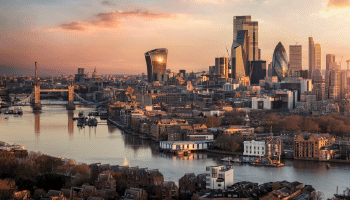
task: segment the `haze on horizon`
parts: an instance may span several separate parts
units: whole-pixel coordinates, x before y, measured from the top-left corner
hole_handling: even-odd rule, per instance
[[[133,0],[102,0],[98,1],[88,0],[60,0],[12,1],[0,0],[0,68],[5,67],[34,69],[34,61],[38,61],[39,70],[51,74],[59,73],[74,74],[81,66],[87,72],[92,72],[95,66],[100,74],[139,74],[147,71],[144,53],[154,48],[165,48],[169,50],[167,68],[176,72],[180,69],[185,69],[189,72],[207,70],[209,66],[214,65],[216,56],[228,56],[225,48],[231,49],[233,37],[233,16],[242,15],[251,15],[253,21],[259,21],[259,47],[262,53],[261,59],[271,62],[274,48],[280,40],[287,51],[290,45],[298,44],[303,45],[303,69],[308,69],[308,37],[313,36],[315,43],[321,44],[322,50],[322,68],[325,69],[325,54],[335,54],[337,63],[342,60],[342,67],[346,68],[345,62],[350,56],[350,27],[346,25],[350,23],[350,0],[296,0],[292,1],[272,0],[167,0],[161,1],[151,0],[147,1]]]

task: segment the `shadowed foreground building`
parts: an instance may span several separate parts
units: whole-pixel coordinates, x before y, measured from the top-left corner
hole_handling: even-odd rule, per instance
[[[149,51],[145,53],[145,57],[147,66],[147,73],[148,81],[149,83],[153,83],[155,81],[166,81],[167,79],[166,73],[167,59],[168,50],[165,48],[159,48],[161,49],[156,49]]]

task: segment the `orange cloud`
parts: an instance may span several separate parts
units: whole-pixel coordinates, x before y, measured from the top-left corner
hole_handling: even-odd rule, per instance
[[[122,20],[123,20],[130,17],[134,17],[144,19],[159,19],[174,18],[174,16],[169,14],[158,14],[149,12],[149,11],[136,10],[134,11],[126,11],[128,12],[118,11],[106,13],[100,13],[94,16],[98,19],[94,21],[77,22],[63,23],[58,26],[60,29],[72,31],[85,31],[88,27],[92,27],[113,28],[118,27]]]
[[[350,5],[350,0],[329,0],[327,6],[327,8],[340,8],[349,7]]]

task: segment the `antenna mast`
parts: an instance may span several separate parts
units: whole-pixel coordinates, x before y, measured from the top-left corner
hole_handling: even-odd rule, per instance
[[[35,61],[35,77],[34,77],[36,81],[37,79],[37,61]]]

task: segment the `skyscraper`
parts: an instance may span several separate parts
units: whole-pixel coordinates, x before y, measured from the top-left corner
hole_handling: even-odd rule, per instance
[[[159,48],[161,49],[156,49],[149,51],[145,53],[145,57],[147,66],[147,72],[148,82],[151,83],[155,81],[164,81],[166,74],[167,58],[168,50],[165,48]]]
[[[312,74],[315,69],[319,69],[321,72],[321,45],[319,44],[315,44],[312,37],[309,37],[309,76],[310,80],[312,78]]]
[[[329,63],[335,62],[335,55],[331,54],[327,54],[326,57],[326,72],[330,70],[329,65],[331,64]]]
[[[288,67],[288,61],[286,52],[284,47],[281,42],[279,42],[274,51],[272,65],[272,75],[274,76],[278,76],[279,81],[284,78],[289,76],[288,75],[289,70]]]
[[[259,60],[260,58],[258,44],[258,22],[256,21],[251,21],[251,16],[234,16],[233,21],[233,39],[234,41],[237,37],[237,31],[243,30],[247,30],[248,31],[249,43],[249,49],[248,60],[250,61]]]
[[[317,69],[319,69],[321,72],[321,45],[319,44],[314,44],[314,50],[315,54],[314,52],[315,58],[315,65],[314,70]]]
[[[260,61],[253,61],[251,62],[252,70],[251,76],[250,78],[251,84],[259,84],[259,81],[264,79],[266,76],[266,61],[258,60]]]
[[[329,97],[330,78],[330,72],[335,65],[334,66],[335,60],[335,55],[331,54],[327,54],[326,57],[326,64],[325,81],[325,99],[328,99]]]
[[[236,40],[234,40],[231,49],[231,55],[232,77],[233,79],[237,79],[244,76],[247,76],[249,72],[249,63],[248,59],[249,55],[249,40],[248,31],[244,30],[239,30],[241,31],[237,31]]]
[[[228,69],[228,58],[226,57],[218,57],[220,58],[215,58],[215,70],[217,70],[216,73],[218,76],[218,78],[225,79],[229,78],[228,77],[229,70]]]
[[[298,71],[302,70],[302,45],[290,45],[289,48],[289,66],[290,74],[292,74],[296,71]]]
[[[320,70],[316,69],[315,69],[313,73],[313,92],[315,93],[316,97],[316,101],[322,101],[324,99],[325,85],[325,81],[324,81],[321,73]]]
[[[314,46],[314,42],[312,37],[309,37],[309,78],[311,78],[313,70],[315,69],[315,57]]]

